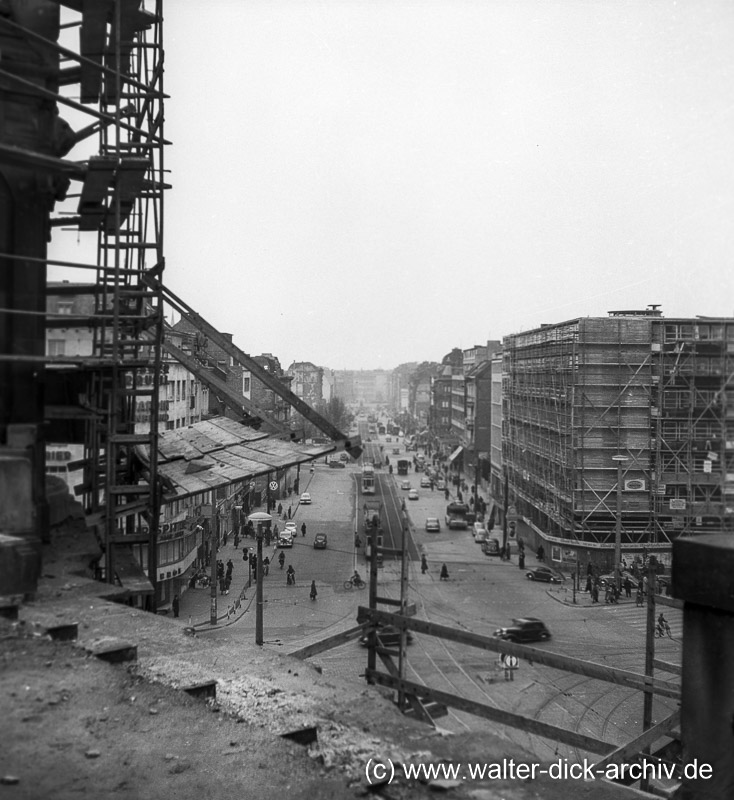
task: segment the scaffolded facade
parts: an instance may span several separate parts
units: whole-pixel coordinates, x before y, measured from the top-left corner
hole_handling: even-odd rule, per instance
[[[726,405],[734,377],[734,319],[664,319],[656,309],[640,312],[611,312],[607,318],[581,318],[505,337],[503,359],[503,464],[517,510],[547,539],[578,554],[579,550],[609,550],[614,547],[620,505],[622,547],[630,551],[669,550],[675,536],[733,529],[734,515],[734,411]],[[615,457],[623,457],[620,484]]]
[[[5,312],[28,323],[3,330],[1,353],[4,366],[4,431],[23,421],[33,428],[34,496],[43,497],[43,440],[84,443],[81,496],[88,524],[94,529],[105,555],[99,574],[108,582],[126,585],[132,594],[155,602],[155,545],[160,504],[156,457],[163,320],[160,293],[142,282],[142,275],[163,271],[163,204],[164,180],[162,3],[142,4],[141,0],[62,1],[32,0],[0,15],[3,56],[0,84],[4,109],[20,108],[17,125],[5,115],[0,137],[0,160],[7,183],[16,187],[4,212],[15,216],[16,233],[2,242]],[[80,319],[68,313],[46,313],[47,266],[56,264],[95,274],[86,291],[92,296],[91,312]],[[49,260],[46,244],[50,230],[63,227],[96,236],[96,259],[84,264]],[[47,328],[91,328],[93,344],[90,356],[46,355],[44,348]],[[150,405],[150,425],[145,433],[135,433],[136,408],[140,401]],[[149,581],[140,571],[132,550],[147,548]],[[24,390],[32,416],[17,405],[10,407],[5,398]],[[63,200],[75,202],[70,214],[53,206]],[[37,517],[34,532],[43,536],[48,526]],[[140,445],[151,449],[145,463],[138,456]],[[69,293],[79,294],[79,285],[69,284]],[[63,295],[65,287],[57,285],[52,294]],[[26,276],[21,287],[12,274]],[[72,47],[62,45],[68,36]]]

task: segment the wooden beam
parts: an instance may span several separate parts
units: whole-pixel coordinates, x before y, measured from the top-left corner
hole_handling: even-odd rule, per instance
[[[303,660],[357,638],[364,632],[365,626],[359,625],[328,637],[289,653],[289,655]]]
[[[615,750],[614,745],[575,732],[503,710],[406,680],[368,669],[365,676],[370,680],[404,693],[409,696],[414,693],[421,701],[432,701],[470,713],[510,727],[519,728],[526,732],[556,741],[586,751],[602,755],[607,755]]]
[[[537,649],[526,645],[514,644],[500,639],[462,631],[446,626],[384,611],[372,610],[361,605],[358,609],[357,621],[363,623],[372,621],[379,622],[457,642],[491,652],[514,655],[532,664],[538,664],[643,691],[650,689],[656,694],[677,699],[681,697],[680,686],[666,681],[662,681],[639,674]]]
[[[680,724],[680,711],[678,708],[668,717],[653,727],[641,734],[631,741],[607,755],[595,765],[595,769],[602,770],[609,764],[629,763],[635,755],[649,747],[657,740],[667,735]]]

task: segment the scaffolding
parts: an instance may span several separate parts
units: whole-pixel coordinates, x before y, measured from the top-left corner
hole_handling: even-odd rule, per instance
[[[94,529],[104,556],[98,576],[128,589],[132,600],[156,610],[156,546],[160,499],[157,465],[158,412],[163,322],[160,289],[142,282],[145,274],[161,275],[163,268],[163,206],[164,182],[162,1],[148,12],[139,0],[62,0],[63,20],[55,3],[30,3],[35,14],[21,12],[0,17],[0,37],[13,44],[13,56],[0,72],[3,102],[19,94],[46,137],[27,143],[6,126],[0,144],[0,160],[34,198],[45,181],[53,187],[53,198],[46,198],[42,230],[62,227],[97,235],[97,256],[95,264],[49,261],[45,237],[31,230],[29,250],[1,253],[2,258],[34,266],[39,279],[32,299],[10,290],[7,296],[13,314],[47,316],[33,333],[32,357],[18,353],[17,334],[11,332],[1,353],[5,364],[12,358],[21,364],[15,379],[34,369],[33,397],[46,397],[45,406],[35,419],[36,447],[34,470],[36,491],[42,491],[44,429],[50,440],[84,443],[84,457],[74,466],[83,468],[82,501],[88,525]],[[46,272],[50,263],[94,272],[94,284],[55,285],[52,295],[88,293],[92,297],[91,313],[79,318],[65,314],[45,314]],[[84,357],[45,355],[45,330],[75,327],[91,329],[92,353]],[[98,137],[97,152],[79,162],[60,158],[91,137]],[[144,432],[136,431],[136,404],[149,401],[150,416]],[[55,200],[77,198],[76,213],[51,215]],[[89,123],[75,132],[57,113],[62,108]],[[65,47],[59,41],[61,32],[78,31],[78,47]],[[41,52],[45,81],[38,80],[37,55]],[[70,195],[65,191],[70,181],[81,188]],[[140,460],[143,445],[151,457]],[[13,425],[12,412],[2,422]],[[37,533],[46,526],[37,520]]]
[[[734,320],[664,320],[656,309],[645,312],[611,312],[608,318],[582,318],[506,337],[503,358],[503,460],[514,499],[521,513],[550,540],[572,548],[611,550],[616,534],[618,493],[621,497],[621,544],[630,551],[669,550],[676,535],[732,529],[734,497],[734,415],[726,410],[726,388],[731,386],[734,352]],[[613,456],[624,456],[621,485]]]

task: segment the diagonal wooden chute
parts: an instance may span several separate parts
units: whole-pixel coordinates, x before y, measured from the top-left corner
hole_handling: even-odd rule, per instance
[[[343,449],[354,459],[358,459],[362,452],[360,436],[349,438],[282,383],[277,378],[262,367],[257,361],[240,349],[163,284],[160,279],[161,268],[157,266],[143,274],[142,280],[151,290],[160,291],[164,301],[174,309],[185,319],[237,362],[250,371],[252,375],[286,402],[307,420],[327,436],[337,445],[337,449]]]

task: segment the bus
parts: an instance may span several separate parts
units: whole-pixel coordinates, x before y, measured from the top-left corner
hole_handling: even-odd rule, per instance
[[[364,464],[362,472],[362,480],[361,484],[362,488],[362,494],[368,495],[369,494],[375,494],[376,489],[375,484],[375,473],[373,464]]]

